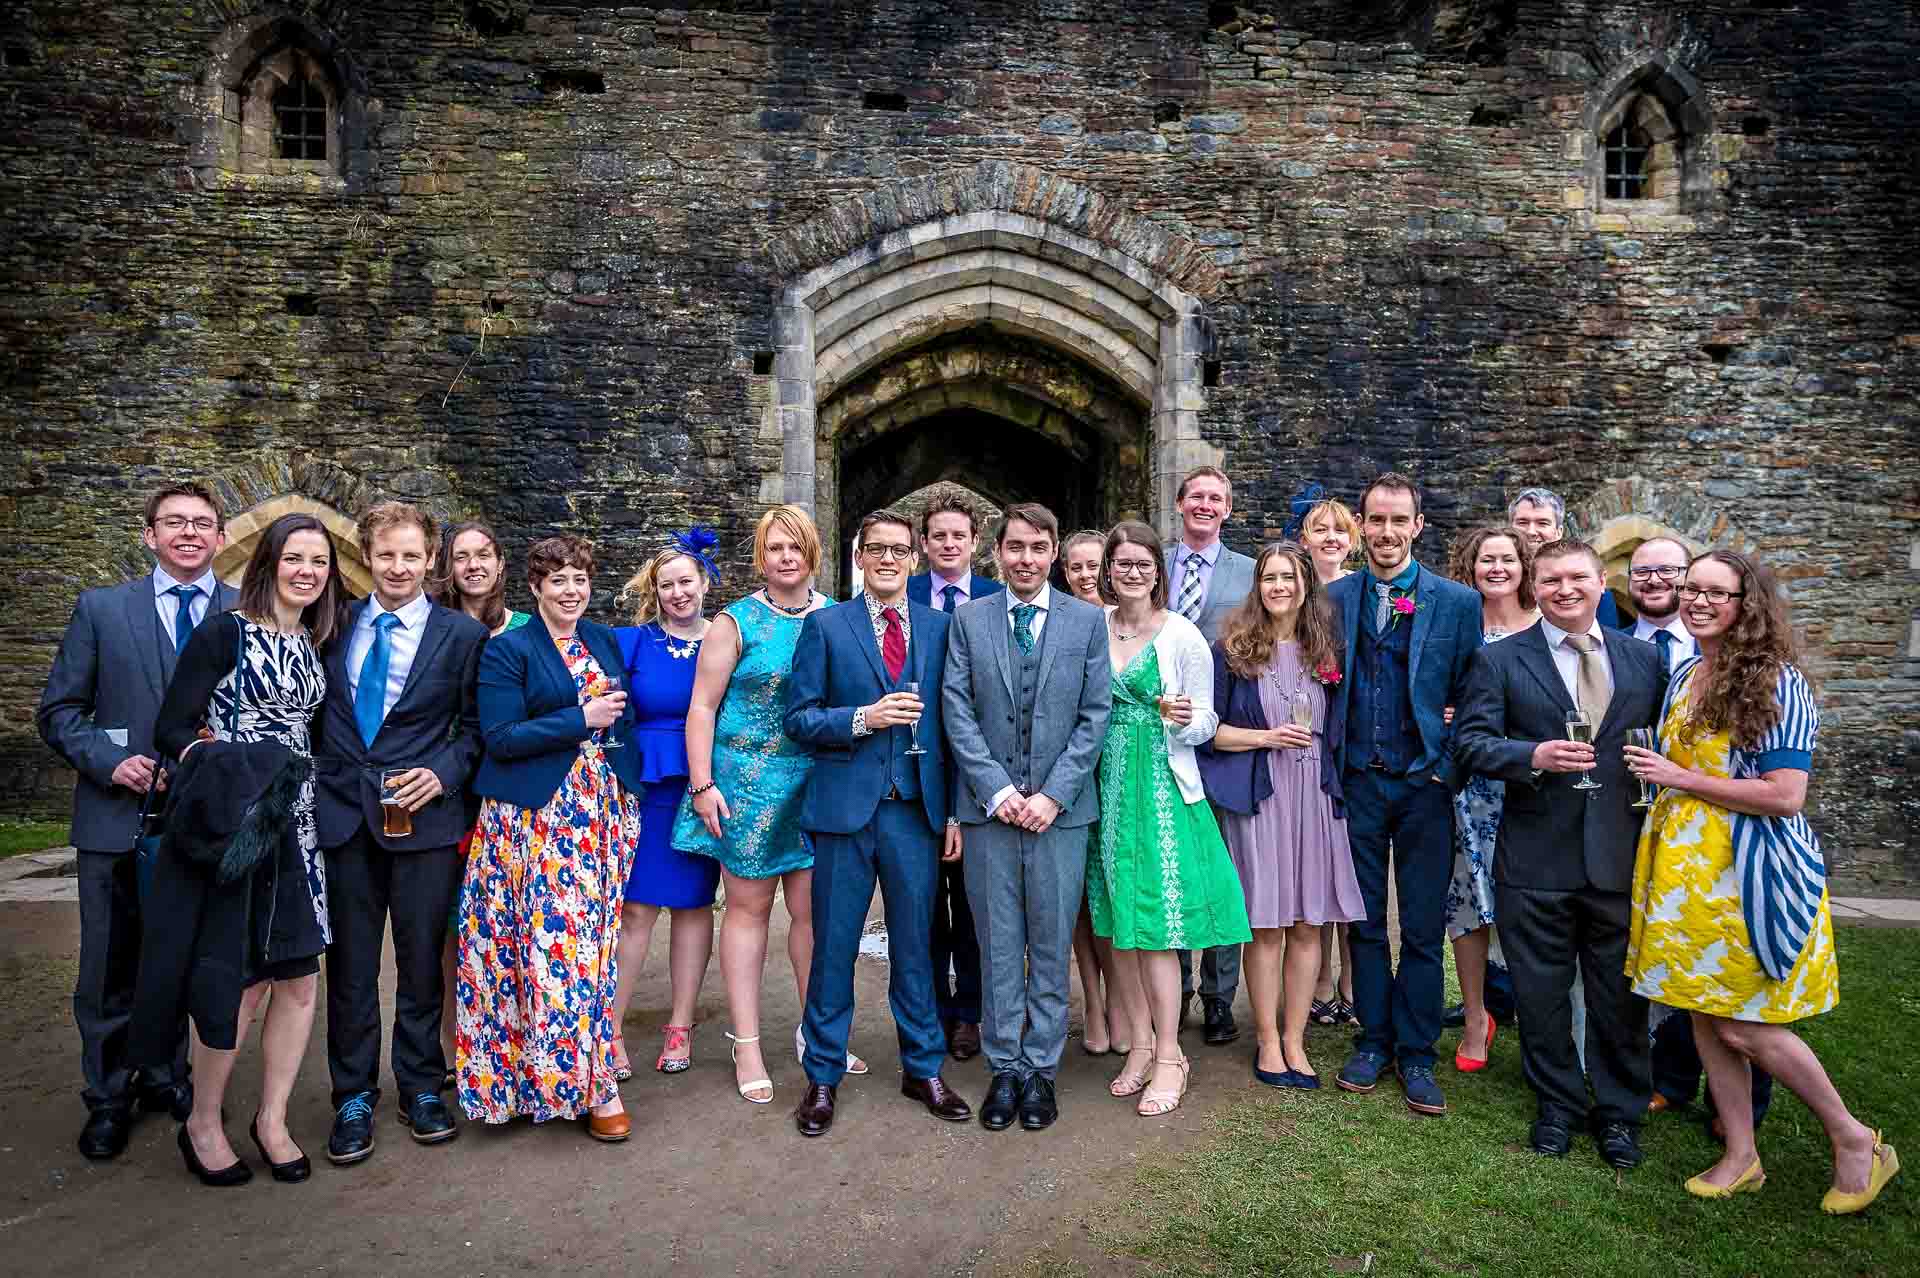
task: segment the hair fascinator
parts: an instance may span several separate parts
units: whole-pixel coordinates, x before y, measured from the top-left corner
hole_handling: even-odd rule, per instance
[[[1290,517],[1283,531],[1288,540],[1298,541],[1303,528],[1304,521],[1309,512],[1326,497],[1326,491],[1320,483],[1310,483],[1289,500]]]
[[[718,547],[718,535],[711,526],[695,525],[683,531],[672,533],[670,540],[676,549],[699,563],[712,581],[718,583],[720,579],[720,573],[711,553]]]

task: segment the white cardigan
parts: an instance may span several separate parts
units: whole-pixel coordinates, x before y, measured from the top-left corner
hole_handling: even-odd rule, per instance
[[[1182,729],[1162,719],[1171,769],[1186,804],[1202,802],[1205,797],[1194,748],[1214,738],[1219,722],[1213,699],[1213,661],[1211,649],[1199,628],[1179,614],[1169,609],[1165,623],[1152,642],[1161,675],[1165,696],[1184,695],[1191,699],[1193,714],[1191,723]],[[1115,609],[1110,606],[1105,609],[1110,619]]]

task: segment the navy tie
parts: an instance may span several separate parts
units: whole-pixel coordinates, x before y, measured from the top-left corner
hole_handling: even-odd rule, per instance
[[[198,587],[193,585],[178,585],[165,592],[176,598],[178,606],[174,623],[174,639],[177,655],[183,650],[195,626],[192,614],[192,604],[200,593]]]
[[[396,614],[383,613],[374,620],[374,638],[359,670],[355,698],[356,721],[366,747],[371,749],[383,721],[385,710],[384,704],[392,652],[391,631],[402,623]]]
[[[1669,630],[1661,629],[1655,632],[1653,638],[1659,653],[1663,669],[1671,668],[1672,647],[1675,640],[1674,636]]]
[[[943,610],[950,615],[956,610],[960,589],[957,585],[949,584],[942,590]]]

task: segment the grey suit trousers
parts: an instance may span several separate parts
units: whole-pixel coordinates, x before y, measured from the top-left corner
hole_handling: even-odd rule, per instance
[[[1068,1027],[1072,935],[1083,895],[1088,827],[1053,827],[1037,835],[993,819],[982,825],[968,827],[965,834],[965,885],[980,947],[982,980],[981,1046],[992,1071],[1053,1078],[1063,1051]]]

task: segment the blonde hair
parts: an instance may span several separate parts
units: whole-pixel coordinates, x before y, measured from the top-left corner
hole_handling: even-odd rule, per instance
[[[1315,522],[1323,517],[1330,519],[1336,528],[1345,532],[1349,539],[1349,556],[1359,547],[1360,537],[1359,524],[1350,509],[1337,499],[1327,499],[1314,504],[1303,517],[1300,527],[1300,536],[1302,543]]]
[[[624,585],[614,601],[621,605],[631,599],[634,607],[632,621],[635,626],[645,626],[655,621],[663,612],[659,595],[659,577],[664,568],[677,559],[685,559],[692,563],[709,588],[715,583],[701,562],[691,554],[676,547],[671,547],[656,554],[639,569]]]
[[[752,561],[757,572],[764,576],[766,569],[766,551],[768,538],[775,526],[784,531],[798,543],[812,573],[818,573],[822,551],[820,538],[813,521],[805,509],[795,504],[782,504],[771,507],[760,517],[754,532]]]

